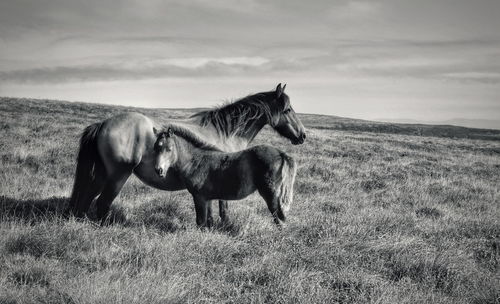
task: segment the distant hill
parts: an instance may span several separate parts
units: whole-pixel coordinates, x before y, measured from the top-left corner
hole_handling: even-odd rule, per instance
[[[499,129],[500,131],[500,120],[475,119],[455,118],[457,119],[453,119],[445,121],[446,124],[462,126],[475,128],[494,129]]]
[[[378,133],[399,134],[410,135],[455,138],[481,139],[490,140],[500,140],[500,130],[486,129],[471,128],[449,125],[436,125],[404,123],[379,122],[333,116],[310,114],[302,114],[303,121],[306,126],[310,126],[319,129],[333,129],[349,131],[369,132]]]
[[[449,125],[436,125],[405,123],[379,122],[328,115],[310,114],[298,114],[306,127],[320,129],[393,134],[455,138],[481,139],[488,140],[500,140],[500,130],[471,128]],[[77,109],[84,108],[103,113],[116,114],[125,111],[137,111],[157,119],[180,118],[190,115],[208,108],[179,109],[179,108],[170,109],[166,108],[155,109],[151,109],[99,104],[93,104],[53,100],[20,98],[0,97],[0,111],[11,111],[24,104],[27,111],[38,111],[63,114],[68,113],[74,113]]]
[[[385,122],[395,123],[414,124],[439,125],[449,125],[467,127],[471,128],[490,129],[495,129],[500,130],[500,120],[481,119],[477,119],[457,118],[447,120],[439,121],[422,121],[411,119],[386,119],[383,118],[379,119],[375,119],[376,121]]]

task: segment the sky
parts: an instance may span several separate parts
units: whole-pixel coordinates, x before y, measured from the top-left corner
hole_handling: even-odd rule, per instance
[[[286,90],[296,111],[368,119],[411,119],[423,121],[440,121],[457,118],[500,120],[500,0],[385,0],[377,1],[319,0],[244,0],[240,1],[218,0],[84,0],[0,0],[0,96],[41,98],[116,104],[131,106],[172,108],[207,107],[254,93],[274,89],[278,83],[287,83]]]

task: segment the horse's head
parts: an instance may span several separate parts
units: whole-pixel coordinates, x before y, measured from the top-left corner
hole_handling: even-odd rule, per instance
[[[168,170],[175,162],[177,158],[177,153],[175,148],[175,144],[173,132],[171,128],[168,128],[168,130],[159,132],[153,127],[153,131],[157,138],[154,144],[154,168],[156,172],[160,177],[164,178],[166,175]]]
[[[286,84],[282,87],[280,82],[274,93],[274,97],[275,99],[272,106],[273,112],[270,124],[279,134],[287,138],[295,145],[302,144],[305,140],[306,136],[304,127],[300,120],[297,116],[290,103],[288,95],[284,93],[284,91]]]

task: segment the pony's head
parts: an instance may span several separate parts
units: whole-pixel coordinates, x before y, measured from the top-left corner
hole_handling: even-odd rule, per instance
[[[156,140],[154,144],[154,168],[157,174],[162,178],[166,176],[168,170],[175,162],[177,158],[177,152],[175,148],[175,144],[173,130],[169,128],[165,131],[158,132],[154,127],[153,131],[156,136]]]
[[[302,144],[305,140],[306,136],[304,127],[300,120],[297,116],[290,103],[288,95],[284,93],[284,91],[286,84],[282,87],[280,82],[273,94],[275,99],[271,106],[272,112],[272,116],[269,123],[279,134],[287,138],[295,145]]]

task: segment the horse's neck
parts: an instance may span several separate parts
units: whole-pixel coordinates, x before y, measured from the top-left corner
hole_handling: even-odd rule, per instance
[[[203,127],[201,120],[197,117],[195,117],[185,120],[174,121],[174,123],[179,124],[202,136],[204,140],[228,152],[237,151],[244,149],[250,144],[259,132],[260,132],[267,122],[264,116],[257,119],[254,119],[246,123],[244,128],[240,128],[237,133],[229,136],[226,136],[217,132],[216,128],[210,123]]]
[[[251,120],[246,123],[246,127],[242,129],[238,132],[238,136],[247,140],[247,144],[253,141],[253,140],[266,124],[267,120],[265,116],[264,116],[259,117],[259,118]]]

